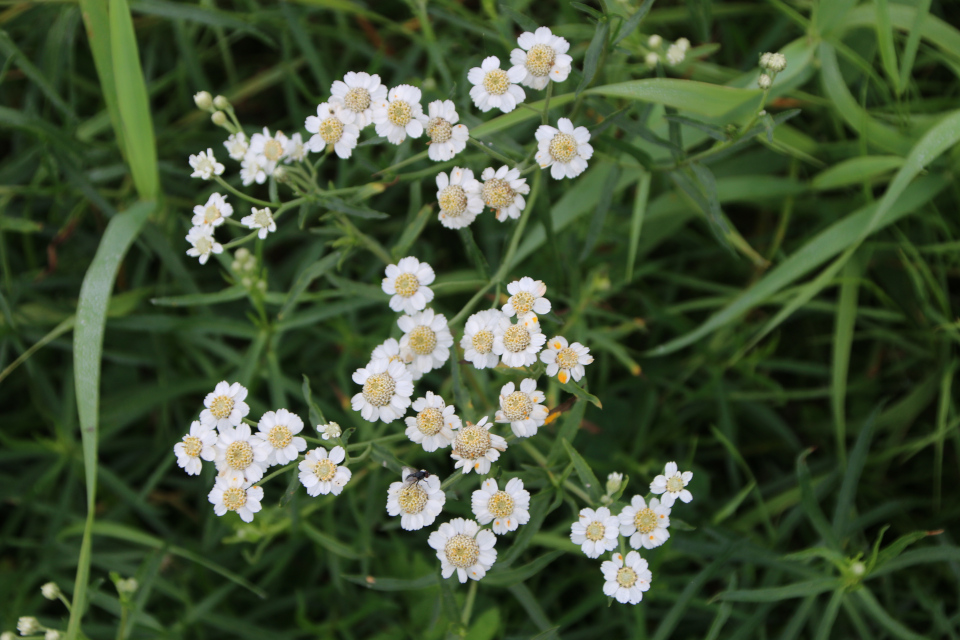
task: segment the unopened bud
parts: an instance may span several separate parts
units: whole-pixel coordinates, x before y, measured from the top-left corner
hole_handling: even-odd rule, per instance
[[[606,490],[607,494],[611,495],[619,491],[622,485],[623,478],[623,474],[618,472],[613,472],[608,475],[606,483]]]
[[[677,40],[675,44],[679,49],[685,52],[690,48],[690,41],[686,38],[682,37]]]
[[[10,631],[6,631],[1,633],[0,634],[0,640],[15,640],[16,637],[14,633]]]
[[[223,111],[218,110],[212,114],[211,119],[214,124],[218,126],[222,126],[226,124],[227,120],[226,116]]]
[[[335,422],[331,422],[326,425],[318,425],[318,430],[321,434],[323,440],[339,438],[342,432],[341,427]]]
[[[41,592],[44,598],[51,600],[56,600],[59,596],[61,592],[59,587],[55,582],[49,582],[41,586]]]
[[[257,288],[262,292],[266,292],[267,288],[267,284],[265,280],[261,280],[257,282]]]
[[[60,640],[60,632],[52,629],[48,629],[44,635],[44,640]]]
[[[858,561],[851,564],[850,569],[853,574],[858,577],[863,576],[866,571],[866,568],[863,562]]]
[[[40,631],[41,627],[37,618],[30,616],[25,616],[18,619],[17,628],[18,632],[23,636],[32,635]]]
[[[138,581],[134,578],[128,578],[126,579],[121,579],[116,581],[116,586],[117,590],[120,595],[130,595],[135,593],[139,586]]]
[[[649,37],[647,45],[652,49],[658,49],[662,46],[663,40],[661,36],[656,34],[654,34]]]
[[[283,165],[277,165],[273,172],[273,176],[276,181],[281,183],[285,182],[288,178],[287,170]]]
[[[758,79],[758,84],[759,88],[764,89],[764,90],[770,88],[772,84],[772,79],[769,75],[765,74],[761,74]]]
[[[648,67],[652,68],[656,67],[660,59],[658,54],[654,52],[648,52],[645,57],[645,63]]]
[[[202,110],[207,111],[212,111],[213,101],[210,93],[206,91],[200,91],[194,95],[194,100],[197,107]]]
[[[213,104],[217,109],[222,110],[226,110],[230,108],[230,103],[228,99],[221,95],[217,95],[213,100]]]

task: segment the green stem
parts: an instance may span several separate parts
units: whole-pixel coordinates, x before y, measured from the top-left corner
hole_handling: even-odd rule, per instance
[[[542,125],[548,125],[549,119],[549,108],[550,102],[552,95],[554,82],[550,81],[547,86],[544,101],[544,106],[542,114]]]
[[[241,192],[230,185],[219,176],[214,176],[214,179],[223,187],[235,195],[252,203],[268,207],[279,207],[283,203],[277,203],[260,200],[249,196]]]
[[[259,232],[259,230],[256,230],[251,233],[241,238],[232,241],[226,244],[222,245],[224,250],[227,250],[232,248],[246,243],[255,238]]]
[[[477,592],[478,581],[472,580],[470,584],[461,615],[461,623],[465,628],[469,623]]]
[[[407,439],[406,433],[399,433],[373,439],[368,441],[351,444],[344,448],[347,450],[359,450],[369,445],[396,442]]]
[[[488,146],[472,137],[471,136],[468,140],[471,144],[480,149],[486,154],[508,166],[512,166],[516,165],[516,161],[505,156],[489,148]]]
[[[255,484],[259,486],[264,484],[271,479],[292,469],[296,467],[299,463],[299,457],[298,460],[288,464],[276,470],[265,476],[259,481]]]

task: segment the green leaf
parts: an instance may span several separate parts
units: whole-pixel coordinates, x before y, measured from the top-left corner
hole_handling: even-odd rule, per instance
[[[305,521],[301,520],[301,527],[306,536],[328,551],[343,558],[355,560],[363,557],[363,554],[356,552],[349,546],[339,541],[333,537],[320,531]]]
[[[881,566],[878,559],[877,568],[868,575],[869,579],[889,574],[918,564],[960,562],[960,548],[953,546],[941,546],[907,551],[895,556],[891,553]],[[902,537],[894,544],[900,547],[899,551],[902,552],[904,547],[937,532],[913,532]],[[892,544],[887,550],[893,551]]]
[[[649,78],[596,87],[586,90],[585,94],[642,101],[673,107],[680,110],[718,118],[733,110],[748,106],[752,107],[760,104],[761,94],[760,90],[734,88],[695,81],[666,78]]]
[[[590,6],[579,2],[574,1],[570,2],[570,6],[595,20],[600,21],[605,19],[604,14]]]
[[[565,438],[562,443],[583,485],[594,504],[598,504],[600,498],[603,493],[604,487],[597,478],[592,469],[578,452],[573,447]]]
[[[497,564],[487,573],[483,580],[484,583],[490,586],[503,587],[508,587],[521,582],[537,574],[545,568],[564,553],[563,551],[551,551],[541,556],[527,564],[515,569],[510,569],[501,571],[497,571]]]
[[[652,174],[647,171],[642,171],[639,178],[631,217],[627,262],[625,272],[625,279],[627,283],[632,282],[641,232],[649,198],[650,187]]]
[[[882,66],[887,76],[898,95],[902,92],[900,85],[900,78],[897,61],[896,51],[894,46],[893,31],[891,24],[887,0],[874,0],[876,15],[876,27]]]
[[[422,589],[437,586],[439,582],[438,573],[432,573],[419,578],[411,579],[377,578],[373,576],[349,575],[342,575],[343,578],[352,583],[360,585],[372,590],[381,591],[409,591]]]
[[[468,258],[477,270],[479,277],[483,280],[489,280],[490,278],[488,263],[483,253],[475,242],[471,226],[466,226],[457,230],[464,244],[466,254]]]
[[[607,176],[607,180],[591,219],[584,245],[579,258],[582,264],[589,256],[597,242],[603,229],[612,200],[615,188],[620,176],[620,169],[619,165],[614,165]]]
[[[388,214],[370,209],[365,207],[349,204],[339,198],[333,197],[325,197],[320,201],[321,205],[332,211],[363,219],[386,219],[390,217]]]
[[[469,630],[463,640],[492,640],[497,634],[500,628],[501,621],[499,611],[496,607],[488,609],[478,616],[470,626]]]
[[[616,46],[627,37],[638,27],[653,5],[654,0],[644,0],[640,7],[624,22],[612,44]]]
[[[847,392],[847,380],[857,312],[857,301],[862,262],[854,257],[843,267],[843,277],[835,321],[831,374],[831,406],[834,419],[836,439],[840,460],[846,460],[846,417],[845,404]],[[842,536],[842,530],[836,530],[838,536]]]
[[[814,493],[808,468],[806,462],[806,458],[814,449],[808,449],[800,454],[797,458],[796,467],[801,496],[801,505],[808,519],[830,549],[837,550],[841,549],[839,542],[822,511]]]
[[[833,520],[833,529],[838,538],[842,539],[846,532],[848,522],[855,505],[854,500],[858,484],[864,468],[867,462],[869,449],[882,406],[877,406],[871,413],[862,426],[853,450],[846,463],[842,483],[837,495],[837,500]]]
[[[303,269],[290,289],[284,302],[280,310],[277,315],[278,320],[283,320],[296,304],[298,299],[312,282],[337,265],[342,252],[334,251],[314,263]]]
[[[121,154],[125,157],[129,156],[123,125],[120,114],[116,84],[113,68],[110,23],[106,0],[80,0],[80,9],[101,87],[101,91]]]
[[[583,77],[575,92],[578,97],[592,82],[596,73],[600,58],[605,47],[608,39],[610,25],[608,20],[605,16],[601,16],[597,25],[596,30],[590,44],[587,49],[584,59]],[[575,5],[580,3],[570,3]]]
[[[308,418],[315,429],[317,426],[327,424],[327,421],[320,408],[312,399],[312,391],[310,381],[307,375],[303,374],[303,381],[301,387],[302,394],[305,402],[308,408]]]
[[[498,6],[500,12],[506,15],[518,25],[519,27],[527,32],[535,32],[539,25],[533,20],[519,11],[513,8],[509,4],[501,3]]]
[[[205,306],[238,300],[244,298],[248,292],[242,285],[234,285],[230,287],[214,293],[202,293],[168,297],[154,298],[150,299],[151,303],[158,306],[175,307]]]
[[[688,126],[707,134],[710,137],[719,141],[724,141],[730,138],[725,129],[719,126],[713,125],[691,118],[674,114],[668,114],[663,116],[664,120]]]
[[[826,190],[859,185],[869,183],[893,170],[902,167],[904,160],[899,156],[862,156],[841,162],[825,170],[814,177],[811,182],[813,188],[819,190]]]
[[[588,401],[601,410],[603,407],[601,401],[595,396],[591,394],[570,378],[567,382],[560,385],[564,390],[582,400]]]
[[[904,49],[901,61],[898,89],[898,94],[902,93],[906,88],[910,79],[920,42],[924,21],[927,19],[932,0],[918,0],[915,9],[915,13]]]
[[[809,596],[835,590],[843,587],[843,579],[834,577],[823,577],[777,587],[728,591],[722,592],[716,596],[716,600],[742,602],[776,602],[784,600]]]
[[[929,636],[923,636],[912,631],[900,622],[893,618],[866,587],[862,587],[853,592],[852,596],[874,620],[894,637],[904,640],[925,640]]]
[[[432,216],[433,209],[433,205],[424,205],[418,212],[413,221],[406,225],[400,238],[392,249],[391,253],[395,260],[398,260],[404,256],[422,232],[425,226]]]

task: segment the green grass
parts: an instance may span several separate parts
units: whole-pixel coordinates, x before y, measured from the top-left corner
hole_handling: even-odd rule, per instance
[[[955,638],[960,636],[957,465],[960,460],[957,405],[960,160],[960,33],[950,3],[883,0],[800,3],[675,2],[629,3],[434,2],[82,0],[78,3],[15,3],[0,10],[0,270],[0,632],[28,614],[77,638],[656,638]],[[448,517],[468,516],[475,476],[450,482],[445,512],[432,527],[408,534],[384,513],[386,490],[402,462],[450,475],[446,456],[426,454],[401,437],[399,424],[367,423],[349,408],[353,373],[386,336],[400,336],[379,285],[385,263],[412,254],[437,269],[435,309],[459,326],[471,311],[491,305],[520,275],[545,280],[553,307],[544,331],[588,344],[596,357],[584,387],[540,380],[552,408],[570,399],[563,414],[529,441],[512,443],[498,468],[522,478],[532,494],[531,522],[498,542],[497,570],[470,586],[440,579],[427,534]],[[293,134],[346,70],[378,72],[388,86],[412,83],[430,100],[451,98],[471,132],[508,158],[524,158],[545,106],[541,92],[527,90],[529,108],[482,114],[470,103],[465,72],[490,54],[507,60],[520,30],[545,24],[570,41],[575,71],[551,94],[549,121],[565,116],[592,129],[595,154],[583,176],[559,182],[535,171],[523,219],[501,224],[485,212],[467,231],[451,232],[436,221],[434,176],[456,164],[480,172],[492,159],[472,145],[451,163],[430,163],[421,142],[362,145],[347,162],[331,156],[319,167],[319,185],[338,194],[291,206],[267,241],[250,244],[269,286],[262,296],[235,282],[228,253],[202,267],[185,255],[190,210],[222,186],[189,178],[188,155],[211,146],[225,165],[229,185],[267,203],[294,197],[283,184],[242,189],[218,128],[192,102],[199,89],[229,97],[249,135],[265,126]],[[267,480],[264,507],[252,524],[214,515],[206,497],[214,471],[192,479],[176,466],[172,450],[217,381],[236,380],[250,388],[251,417],[285,406],[312,424],[334,419],[350,432],[353,479],[341,496],[307,497],[292,473]],[[653,570],[652,587],[638,606],[608,604],[599,568],[568,541],[577,510],[597,503],[606,474],[618,470],[630,479],[620,502],[642,491],[669,459],[694,472],[692,504],[675,506],[670,542],[644,554]],[[522,376],[449,365],[417,383],[441,394],[468,420],[491,414],[501,385]],[[687,61],[658,75],[644,67],[642,48],[652,33],[693,41]],[[788,58],[760,117],[757,59],[763,51],[782,51]],[[41,598],[39,586],[57,581],[73,608]],[[111,572],[140,582],[133,596],[118,594]],[[239,220],[248,205],[231,195]]]

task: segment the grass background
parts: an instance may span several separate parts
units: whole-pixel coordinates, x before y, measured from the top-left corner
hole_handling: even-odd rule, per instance
[[[9,4],[0,11],[2,159],[0,166],[0,439],[0,628],[11,629],[22,614],[66,630],[66,610],[39,597],[39,585],[53,579],[77,602],[90,598],[82,633],[100,637],[550,637],[709,638],[958,637],[958,615],[956,350],[958,254],[957,119],[960,36],[951,2],[657,2],[635,32],[588,55],[596,33],[618,34],[637,6],[610,0],[601,19],[568,3],[462,3],[254,2],[87,1]],[[365,205],[390,215],[384,220],[352,220],[361,233],[402,256],[404,244],[439,273],[436,308],[451,318],[493,273],[544,279],[554,304],[553,326],[590,345],[597,357],[587,377],[604,410],[579,403],[539,439],[544,465],[518,446],[503,461],[542,493],[543,525],[499,544],[512,569],[482,583],[468,608],[466,586],[436,583],[437,566],[424,531],[403,535],[383,511],[385,489],[394,476],[371,458],[339,499],[297,496],[280,506],[285,478],[267,483],[267,509],[250,525],[214,516],[205,499],[212,477],[188,478],[174,463],[173,448],[217,380],[239,380],[251,389],[252,416],[283,405],[307,417],[301,375],[308,376],[318,408],[365,439],[397,429],[363,423],[344,404],[354,390],[349,375],[395,327],[377,285],[384,266],[356,233],[318,207],[303,211],[303,229],[290,217],[258,252],[268,270],[267,323],[224,281],[228,264],[200,266],[184,255],[189,211],[215,189],[188,176],[187,155],[212,146],[236,177],[220,142],[226,137],[193,107],[192,94],[202,88],[231,97],[249,134],[266,125],[292,134],[348,69],[380,73],[386,84],[417,83],[428,100],[451,97],[471,128],[485,121],[469,103],[466,70],[490,54],[506,59],[525,20],[550,26],[570,41],[575,71],[557,93],[605,86],[648,77],[640,47],[650,33],[691,38],[695,52],[668,76],[741,88],[754,86],[758,53],[783,49],[791,63],[772,91],[771,114],[802,110],[773,133],[697,163],[716,179],[672,169],[671,141],[684,167],[710,144],[701,126],[667,124],[662,103],[720,127],[746,117],[697,84],[682,98],[653,97],[645,84],[585,94],[552,112],[593,128],[597,157],[576,181],[543,181],[514,260],[504,262],[513,228],[482,215],[471,231],[483,259],[421,209],[435,200],[435,166],[422,159],[389,172]],[[606,605],[598,563],[575,552],[565,538],[580,502],[549,487],[543,465],[561,471],[567,464],[557,433],[568,434],[599,477],[621,470],[632,478],[626,495],[649,482],[668,459],[694,471],[694,502],[674,512],[683,520],[664,547],[648,553],[655,579],[641,606]],[[322,177],[336,187],[355,186],[421,150],[409,143],[360,147],[351,161],[325,163]],[[507,376],[464,369],[467,417],[483,415]],[[293,283],[336,244],[345,256],[340,269],[318,277],[279,320]],[[539,122],[533,113],[507,130],[488,125],[485,139],[518,156]],[[122,610],[107,572],[137,577],[141,585],[118,632]],[[438,466],[443,463],[405,444],[391,449],[406,462]],[[428,376],[425,384],[451,398],[454,388],[445,370]],[[469,485],[462,483],[448,513],[467,515]],[[456,160],[480,172],[489,159],[470,149]],[[859,554],[870,569],[861,581],[848,567]],[[551,407],[566,399],[560,388],[549,388]],[[403,231],[426,219],[418,237]]]

